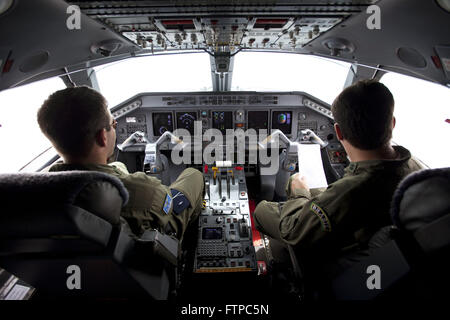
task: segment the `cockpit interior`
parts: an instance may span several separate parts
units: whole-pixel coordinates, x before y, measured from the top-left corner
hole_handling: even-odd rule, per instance
[[[444,299],[449,297],[450,202],[450,151],[446,142],[450,137],[450,0],[355,0],[213,1],[37,0],[0,0],[0,134],[2,161],[0,173],[0,300],[25,300],[86,299],[116,301],[140,299],[173,301],[184,306],[186,301],[223,303],[222,315],[265,314],[267,302],[279,299],[293,302],[357,300]],[[383,83],[394,93],[396,125],[392,143],[407,146],[422,168],[417,178],[401,181],[391,205],[392,224],[385,226],[383,242],[377,237],[364,249],[352,247],[331,256],[321,246],[306,254],[287,244],[282,264],[270,258],[269,238],[255,227],[253,212],[260,201],[287,202],[286,186],[292,174],[313,170],[311,182],[323,188],[343,178],[351,161],[336,133],[331,106],[335,97],[345,88],[363,79],[373,79]],[[103,94],[116,125],[116,145],[110,161],[124,163],[130,174],[140,173],[159,179],[164,186],[172,185],[186,168],[196,168],[205,178],[201,213],[181,240],[153,227],[140,235],[133,234],[120,214],[122,206],[134,195],[116,178],[96,171],[49,173],[46,169],[63,159],[39,129],[35,113],[48,96],[59,89],[87,86]],[[228,307],[237,301],[247,309]],[[413,219],[411,229],[404,228]]]

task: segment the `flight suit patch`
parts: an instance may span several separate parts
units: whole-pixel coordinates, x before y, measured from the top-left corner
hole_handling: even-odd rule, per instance
[[[316,204],[313,202],[312,201],[310,208],[310,209],[319,219],[325,231],[330,232],[331,232],[331,224],[328,217],[325,213],[325,211]]]
[[[178,214],[190,206],[190,202],[189,201],[183,193],[175,189],[171,189],[172,198],[173,202],[173,213]]]
[[[167,195],[164,203],[163,210],[166,214],[169,214],[172,203],[172,199],[170,195]]]

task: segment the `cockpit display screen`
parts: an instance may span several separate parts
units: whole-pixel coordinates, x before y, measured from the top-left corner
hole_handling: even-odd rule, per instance
[[[284,134],[291,134],[292,124],[292,112],[290,111],[273,111],[272,116],[272,129],[277,129],[281,130]]]
[[[248,128],[246,129],[254,129],[259,135],[259,130],[262,129],[268,130],[268,112],[266,111],[248,111],[248,117],[247,115],[248,121]]]
[[[230,111],[213,111],[212,114],[212,127],[216,129],[218,129],[223,133],[221,134],[226,134],[226,129],[232,129],[233,125],[232,120],[232,112]]]
[[[195,112],[178,112],[176,113],[177,123],[177,129],[185,129],[189,131],[191,135],[194,135],[194,123],[197,119],[197,113]]]
[[[163,112],[159,113],[153,113],[152,117],[153,119],[153,130],[154,136],[161,136],[165,131],[169,131],[173,132],[173,114],[170,112]]]
[[[207,240],[218,240],[222,239],[222,228],[220,227],[216,227],[218,228],[203,228],[202,231],[202,239]]]

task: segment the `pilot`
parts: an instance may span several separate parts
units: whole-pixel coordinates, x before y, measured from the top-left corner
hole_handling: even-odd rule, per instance
[[[346,169],[343,178],[331,184],[322,193],[308,187],[307,178],[298,173],[290,177],[286,188],[288,199],[284,204],[263,201],[255,208],[254,217],[256,228],[271,238],[281,241],[271,241],[270,249],[280,252],[285,244],[293,245],[296,250],[310,250],[320,244],[328,249],[333,248],[337,250],[357,244],[365,244],[372,235],[383,226],[392,224],[389,213],[390,204],[394,191],[401,180],[410,173],[421,168],[420,164],[412,158],[410,152],[403,147],[391,145],[392,132],[395,125],[394,110],[394,100],[390,91],[381,83],[371,80],[363,80],[348,87],[336,98],[332,105],[332,111],[335,121],[334,127],[337,137],[344,147],[351,162]],[[277,253],[272,251],[275,261]]]
[[[124,163],[116,162],[108,164],[108,159],[113,155],[116,141],[116,134],[115,129],[118,123],[112,117],[107,107],[107,101],[100,93],[88,87],[83,86],[61,90],[51,94],[38,111],[37,117],[40,128],[45,135],[51,142],[63,159],[63,163],[57,163],[50,167],[48,171],[85,170],[91,170],[104,172],[118,177],[124,184],[129,193],[129,201],[122,210],[122,216],[126,219],[134,233],[139,235],[148,228],[154,228],[166,233],[175,235],[181,241],[188,226],[196,219],[200,212],[203,198],[204,181],[203,176],[198,170],[191,168],[185,169],[174,183],[169,186],[165,186],[156,178],[148,176],[143,172],[129,173]]]

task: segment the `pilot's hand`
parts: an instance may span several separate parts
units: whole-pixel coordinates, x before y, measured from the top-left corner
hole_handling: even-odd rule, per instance
[[[297,189],[304,189],[309,191],[309,186],[308,186],[306,177],[301,175],[298,173],[296,173],[292,178],[290,187],[291,191],[293,191]]]

